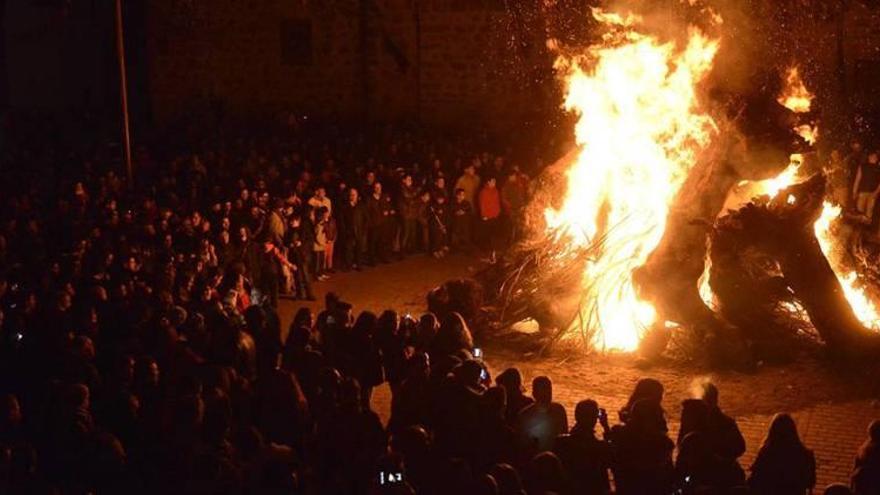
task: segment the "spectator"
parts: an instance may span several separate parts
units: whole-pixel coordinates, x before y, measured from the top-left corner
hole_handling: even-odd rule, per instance
[[[673,443],[666,434],[666,424],[662,409],[658,402],[648,399],[636,400],[629,410],[627,422],[613,429],[611,435],[615,460],[613,472],[617,492],[622,495],[652,493],[669,493],[674,485],[675,476],[672,459]]]
[[[579,401],[575,409],[575,416],[576,422],[569,435],[560,435],[555,441],[554,451],[561,461],[571,477],[572,486],[574,493],[583,493],[606,494],[610,493],[610,488],[608,472],[612,462],[612,451],[608,442],[596,438],[595,431],[596,424],[601,420],[601,425],[607,437],[610,430],[607,420],[607,413],[600,409],[595,401],[591,400]]]
[[[498,484],[499,491],[499,495],[525,495],[525,491],[523,487],[521,479],[517,471],[510,464],[495,464],[489,471]]]
[[[631,411],[637,401],[644,400],[655,403],[662,408],[661,404],[664,392],[664,386],[658,381],[651,378],[642,378],[637,383],[625,406],[619,412],[619,417],[621,421],[625,423],[629,421]],[[667,431],[664,418],[663,430]]]
[[[382,183],[376,182],[373,186],[373,190],[366,203],[368,232],[369,258],[373,264],[390,262],[390,233],[393,211],[390,197],[383,192]]]
[[[360,200],[357,188],[349,188],[348,193],[348,200],[342,205],[339,221],[339,235],[343,248],[343,269],[349,269],[360,270],[366,250],[368,236],[367,232],[369,223],[365,208]]]
[[[303,218],[297,213],[293,213],[290,218],[285,242],[289,262],[293,265],[291,271],[293,282],[290,287],[296,298],[311,301],[315,300],[311,287],[312,269],[311,261],[314,250],[314,239],[313,232],[303,222]]]
[[[460,250],[469,250],[472,237],[471,233],[473,220],[473,209],[470,202],[466,198],[466,191],[460,188],[455,190],[455,200],[451,207],[450,225],[451,227],[449,243],[453,249]]]
[[[748,482],[753,494],[802,494],[815,486],[815,459],[812,451],[808,450],[800,440],[794,420],[787,414],[777,414],[772,420],[766,437],[751,467],[751,473]]]
[[[683,401],[678,443],[679,454],[676,463],[677,483],[681,490],[690,493],[698,493],[702,490],[725,491],[745,485],[745,473],[736,461],[736,456],[732,455],[731,442],[735,437],[731,435],[728,422],[723,422],[725,426],[719,427],[718,419],[713,419],[712,415],[721,412],[712,410],[714,406],[709,404],[717,404],[717,390],[711,383],[703,386],[704,396],[702,400],[690,399]]]
[[[851,484],[853,491],[856,495],[880,493],[880,421],[875,420],[868,426],[868,437],[859,449],[855,460],[855,464],[851,480]]]
[[[333,210],[333,204],[329,197],[327,197],[326,188],[322,185],[315,188],[314,194],[308,199],[308,204],[315,212],[321,208],[326,208],[328,215],[331,215]]]
[[[702,400],[707,405],[706,431],[713,453],[733,462],[745,453],[745,441],[735,420],[722,412],[718,405],[718,389],[713,383],[705,383],[702,388]]]
[[[539,376],[532,381],[532,392],[535,402],[521,410],[518,416],[517,430],[521,443],[528,452],[536,453],[553,449],[554,443],[557,437],[568,432],[567,415],[564,406],[552,401],[552,382],[547,376]]]
[[[509,227],[509,235],[505,236],[505,241],[511,243],[515,242],[519,239],[518,229],[523,221],[523,215],[527,205],[529,190],[529,181],[528,176],[520,172],[518,166],[512,166],[503,187],[501,193],[504,209],[508,215]]]
[[[473,351],[473,338],[467,324],[462,316],[458,313],[452,313],[444,317],[435,337],[432,342],[430,354],[436,358],[454,355],[462,351],[466,351],[470,356]]]
[[[872,223],[877,197],[880,192],[880,153],[873,151],[867,155],[867,160],[858,166],[853,186],[852,196],[858,212],[863,216],[864,222],[869,224]]]
[[[431,254],[431,237],[430,237],[432,221],[432,210],[431,193],[428,191],[423,191],[419,197],[417,220],[419,233],[420,246],[426,253]]]
[[[464,169],[462,174],[457,180],[454,186],[455,191],[460,189],[464,191],[465,200],[471,204],[475,204],[481,180],[476,171],[479,165],[479,158],[474,158]]]
[[[315,230],[313,247],[315,264],[314,271],[316,278],[321,281],[327,280],[329,277],[326,271],[328,264],[326,257],[326,253],[328,249],[328,240],[327,231],[329,210],[324,207],[320,207],[314,213],[314,226]]]
[[[429,402],[424,399],[430,394],[430,384],[429,380],[431,371],[428,354],[418,353],[408,361],[407,373],[397,390],[392,394],[391,413],[388,428],[389,432],[397,432],[416,425],[425,425],[429,423],[430,414]]]
[[[490,254],[488,259],[490,264],[496,263],[496,252],[498,248],[499,236],[499,226],[501,211],[501,200],[499,192],[496,186],[496,179],[493,177],[488,177],[485,182],[479,193],[479,205],[481,222],[480,228],[484,236],[484,245]]]
[[[823,492],[824,495],[853,495],[854,492],[850,490],[850,488],[844,484],[839,483],[835,483],[827,486]]]
[[[496,384],[504,388],[506,392],[507,404],[505,415],[506,420],[509,425],[515,426],[518,420],[520,412],[525,408],[533,404],[534,400],[525,394],[522,382],[522,376],[519,370],[515,368],[508,368],[496,377]]]
[[[435,195],[433,203],[428,207],[428,221],[429,225],[430,247],[431,254],[436,258],[442,258],[449,252],[448,239],[448,230],[449,218],[445,195]]]
[[[412,175],[406,173],[401,182],[398,210],[401,218],[401,233],[400,248],[403,254],[408,254],[414,252],[419,238],[418,232],[419,206],[419,192],[414,184]]]
[[[527,476],[526,483],[529,493],[543,494],[552,493],[566,494],[571,493],[566,473],[559,458],[551,452],[541,452],[532,459],[526,468]]]
[[[382,363],[381,350],[375,341],[375,335],[377,323],[377,317],[371,312],[365,311],[360,314],[351,330],[351,334],[346,353],[346,360],[352,364],[341,363],[342,370],[350,370],[351,375],[357,379],[359,384],[358,388],[362,395],[363,404],[365,409],[369,409],[373,388],[381,384],[384,380],[384,373]]]

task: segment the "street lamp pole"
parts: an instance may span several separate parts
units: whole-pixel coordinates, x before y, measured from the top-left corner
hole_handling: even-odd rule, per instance
[[[122,126],[124,158],[126,169],[127,184],[129,188],[133,188],[134,185],[133,176],[128,102],[127,93],[127,83],[123,25],[122,4],[122,0],[115,0],[116,35],[117,41],[117,54],[120,77],[120,96],[122,115]]]

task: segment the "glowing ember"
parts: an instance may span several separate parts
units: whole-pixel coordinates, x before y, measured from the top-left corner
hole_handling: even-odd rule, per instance
[[[645,330],[656,321],[656,312],[652,306],[638,297],[632,278],[633,271],[643,264],[662,238],[670,205],[694,164],[697,156],[709,143],[716,126],[711,118],[700,111],[695,89],[711,68],[719,44],[693,28],[689,31],[687,45],[683,48],[637,31],[638,17],[607,14],[594,10],[597,21],[616,26],[616,32],[591,49],[586,57],[560,60],[559,67],[568,69],[565,108],[581,115],[574,132],[581,149],[578,159],[568,172],[568,192],[561,210],[546,211],[547,224],[554,232],[569,236],[574,248],[600,242],[604,250],[588,266],[583,276],[588,305],[584,310],[584,325],[595,332],[594,346],[610,350],[635,350]]]
[[[841,208],[825,201],[821,215],[814,225],[815,233],[823,252],[828,260],[842,287],[846,298],[860,322],[867,327],[874,330],[880,330],[880,316],[875,305],[867,296],[863,289],[859,288],[858,275],[856,271],[847,269],[844,262],[845,258],[845,247],[839,244],[831,231],[835,221],[840,217]]]

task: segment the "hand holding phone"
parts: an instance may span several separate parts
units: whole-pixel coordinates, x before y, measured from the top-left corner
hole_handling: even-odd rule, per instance
[[[598,420],[600,424],[603,428],[607,430],[609,427],[607,411],[603,408],[599,408],[598,413]]]

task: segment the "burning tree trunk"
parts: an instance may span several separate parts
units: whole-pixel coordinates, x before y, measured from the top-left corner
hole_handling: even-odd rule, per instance
[[[763,313],[766,320],[751,323],[772,324],[769,312],[759,309],[783,298],[788,288],[804,308],[817,332],[829,347],[838,351],[856,351],[874,348],[876,342],[858,320],[844,294],[841,284],[822,251],[813,227],[822,209],[825,182],[823,176],[816,176],[806,182],[792,186],[784,190],[772,200],[762,204],[751,203],[719,220],[711,236],[712,288],[719,300],[721,312],[741,327]],[[778,263],[782,279],[774,279],[760,287],[745,281],[744,273],[742,258],[755,250]]]
[[[635,276],[641,295],[652,303],[665,319],[694,327],[700,333],[712,327],[717,329],[718,323],[712,311],[704,304],[699,293],[699,280],[704,271],[707,248],[707,233],[722,210],[729,192],[736,183],[743,180],[762,180],[778,175],[788,162],[788,144],[792,139],[791,132],[763,133],[758,137],[754,131],[746,134],[732,126],[724,131],[723,142],[713,149],[714,153],[701,159],[694,167],[673,203],[661,242]],[[743,123],[747,132],[753,130],[751,123]]]

